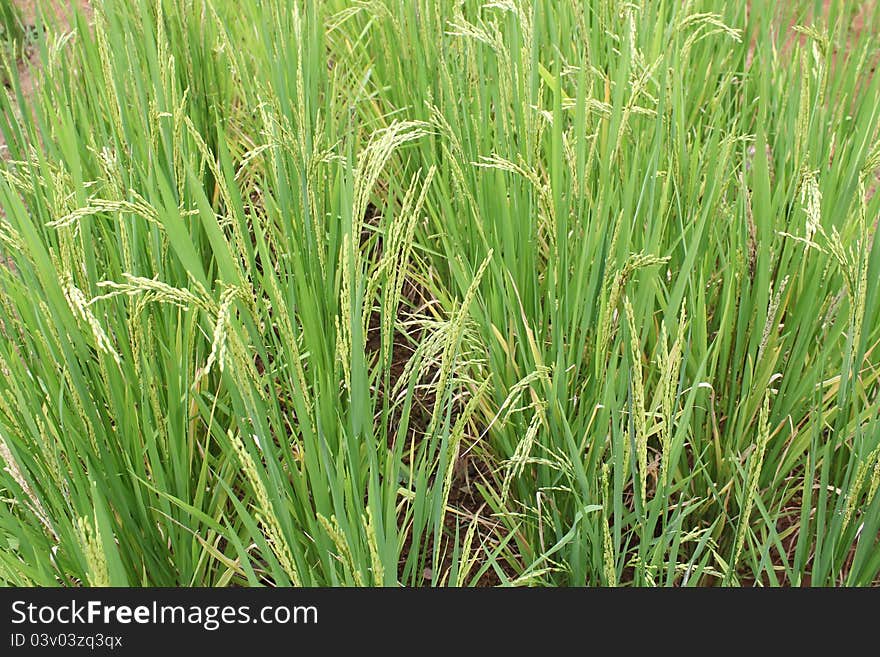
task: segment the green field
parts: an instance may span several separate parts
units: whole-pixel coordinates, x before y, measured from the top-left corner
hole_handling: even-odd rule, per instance
[[[24,93],[21,68],[7,53],[0,116],[6,147],[0,173],[0,585],[343,586],[867,586],[880,584],[880,204],[880,74],[880,15],[860,2],[521,0],[96,0],[93,13],[37,25],[30,48],[36,92]]]

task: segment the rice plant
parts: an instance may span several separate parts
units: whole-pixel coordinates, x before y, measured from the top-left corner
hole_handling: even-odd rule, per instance
[[[606,0],[266,0],[95,0],[93,14],[46,26],[37,37],[40,82],[28,96],[13,66],[0,105],[0,126],[8,148],[0,175],[0,583],[45,586],[682,586],[877,585],[880,576],[880,240],[876,239],[880,161],[880,15],[857,2],[613,2]]]
[[[13,60],[20,53],[24,43],[25,32],[20,12],[12,0],[1,0],[0,5],[0,54],[7,60]],[[1,80],[6,81],[5,72]]]

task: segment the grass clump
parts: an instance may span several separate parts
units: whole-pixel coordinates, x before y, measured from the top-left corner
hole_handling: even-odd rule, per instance
[[[0,0],[0,62],[6,67],[8,61],[14,61],[22,51],[26,35],[20,12],[12,0]],[[5,83],[7,79],[6,71],[3,69],[0,79]]]
[[[850,31],[858,3],[770,2],[495,2],[108,0],[95,2],[92,24],[77,13],[67,34],[50,29],[39,38],[43,78],[33,99],[4,93],[0,124],[11,154],[0,170],[0,333],[0,582],[23,585],[872,585],[880,573],[880,293],[879,194],[873,194],[880,160],[877,17]]]
[[[0,39],[7,43],[20,42],[24,34],[24,29],[21,17],[20,12],[15,4],[12,0],[3,0],[0,3]]]

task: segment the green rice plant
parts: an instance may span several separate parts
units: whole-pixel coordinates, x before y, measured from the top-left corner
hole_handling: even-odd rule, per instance
[[[24,34],[24,28],[19,10],[12,0],[3,0],[0,4],[0,39],[10,46],[15,43],[21,44]]]
[[[1,0],[0,5],[0,82],[6,85],[9,79],[11,70],[16,64],[16,60],[24,53],[25,37],[26,36],[20,12],[12,0]]]
[[[880,575],[880,245],[876,239],[880,140],[877,15],[850,31],[855,2],[794,3],[502,1],[104,0],[95,2],[92,21],[76,12],[67,31],[51,24],[37,38],[41,82],[29,97],[13,69],[10,92],[0,95],[0,126],[9,150],[0,170],[0,583],[21,585],[540,586],[873,585]]]

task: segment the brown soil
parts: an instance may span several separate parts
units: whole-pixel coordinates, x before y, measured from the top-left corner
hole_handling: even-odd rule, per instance
[[[497,487],[493,470],[488,460],[475,448],[476,436],[482,432],[481,427],[472,427],[462,446],[461,453],[453,468],[453,476],[441,540],[438,573],[432,570],[430,562],[418,565],[420,580],[416,585],[429,586],[448,583],[456,534],[460,541],[473,521],[477,524],[471,550],[484,551],[498,538],[499,528],[477,486]],[[390,381],[392,385],[403,375],[407,364],[414,354],[415,348],[424,338],[422,329],[412,328],[411,319],[434,301],[429,289],[409,276],[404,282],[391,343],[390,368]],[[432,417],[436,400],[431,381],[437,372],[429,372],[419,381],[414,393],[405,440],[404,460],[408,460],[409,444],[417,446],[424,438]],[[360,242],[373,262],[380,260],[383,247],[382,233],[377,230],[382,220],[381,210],[370,202],[365,213]],[[376,307],[370,315],[365,347],[367,357],[375,363],[381,356],[381,315]],[[412,550],[412,530],[402,526],[404,519],[402,515],[398,520],[406,537],[398,563],[398,576],[401,582]],[[388,420],[388,448],[393,449],[401,418],[400,410],[394,410]],[[490,567],[476,582],[477,586],[496,586],[502,581],[494,570]],[[434,535],[420,536],[421,545],[418,552],[423,555],[433,554]],[[487,561],[484,552],[476,561],[468,575],[467,583]],[[385,381],[376,380],[378,396],[382,399],[391,392],[385,390]],[[500,560],[498,564],[512,578],[515,572]],[[453,409],[453,423],[464,409],[459,405]],[[390,407],[394,400],[388,399]]]
[[[13,3],[20,9],[24,22],[28,25],[32,25],[36,24],[39,14],[39,10],[38,5],[41,4],[38,0],[13,0]],[[62,21],[64,25],[69,26],[68,5],[68,1],[51,0],[49,3],[44,0],[42,4],[56,17]],[[93,11],[88,0],[79,0],[78,3],[81,9],[86,13],[87,17],[91,17]]]

